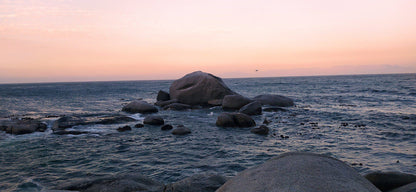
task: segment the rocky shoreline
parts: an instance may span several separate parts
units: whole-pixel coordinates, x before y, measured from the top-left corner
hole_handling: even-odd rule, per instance
[[[180,181],[166,185],[139,174],[135,175],[116,175],[105,177],[61,187],[51,191],[167,191],[217,191],[221,192],[232,191],[386,191],[403,192],[416,190],[416,175],[389,172],[383,173],[373,173],[362,177],[348,165],[338,160],[326,156],[309,153],[287,153],[271,159],[263,164],[246,170],[231,179],[215,174],[203,174],[195,175]],[[116,128],[120,132],[128,131],[133,128],[140,128],[144,126],[152,126],[159,127],[161,131],[169,131],[175,135],[186,135],[192,133],[192,129],[181,125],[171,125],[169,119],[164,119],[156,114],[161,110],[195,110],[207,107],[219,107],[224,111],[214,120],[216,126],[226,128],[236,128],[249,127],[251,133],[262,135],[269,135],[268,120],[264,119],[262,124],[258,126],[251,116],[261,115],[263,111],[275,111],[290,110],[290,107],[295,105],[293,100],[285,96],[269,94],[248,98],[237,93],[228,88],[220,78],[208,73],[198,71],[189,74],[173,82],[168,92],[160,90],[157,95],[157,102],[152,104],[142,100],[135,100],[122,107],[120,115],[97,117],[63,116],[56,119],[51,128],[54,135],[72,135],[85,134],[86,132],[67,129],[79,125],[134,123],[134,124]],[[0,131],[15,135],[46,131],[47,125],[40,119],[22,118],[0,120]],[[145,117],[142,123],[126,115],[129,113],[142,113]],[[281,134],[282,138],[288,137]]]

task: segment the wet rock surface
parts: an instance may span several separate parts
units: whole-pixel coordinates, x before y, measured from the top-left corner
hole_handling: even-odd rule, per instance
[[[216,122],[216,125],[220,127],[251,127],[256,125],[255,121],[249,116],[245,114],[241,113],[223,113],[219,115]]]
[[[158,112],[158,109],[154,106],[144,101],[138,100],[131,102],[122,108],[122,112],[123,111],[130,113],[154,113]]]

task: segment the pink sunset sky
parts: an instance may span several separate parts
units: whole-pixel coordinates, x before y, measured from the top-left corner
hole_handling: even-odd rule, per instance
[[[165,0],[131,0],[119,1],[95,0],[0,0],[0,83],[79,81],[136,80],[155,79],[174,79],[196,70],[200,70],[212,73],[221,77],[257,77],[352,74],[406,73],[416,73],[416,0],[298,0],[288,1],[272,0],[240,1],[220,0]]]

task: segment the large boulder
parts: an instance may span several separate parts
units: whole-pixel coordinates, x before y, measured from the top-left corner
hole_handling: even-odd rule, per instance
[[[294,101],[290,98],[284,96],[278,95],[268,94],[264,94],[266,95],[260,95],[253,98],[253,100],[259,101],[262,105],[267,105],[283,107],[289,107],[294,105]]]
[[[63,190],[70,190],[86,192],[115,192],[113,191],[122,192],[129,192],[133,191],[138,192],[159,192],[163,191],[164,187],[162,183],[152,180],[152,179],[142,175],[134,174],[136,175],[120,175],[104,177],[93,180],[86,181],[72,184],[71,185],[62,187]]]
[[[32,119],[14,119],[12,120],[8,120],[0,121],[0,130],[5,131],[6,133],[18,135],[22,134],[26,134],[36,132],[43,132],[47,129],[47,125],[38,120]]]
[[[239,192],[243,191],[248,192],[262,191],[273,192],[292,192],[296,191],[321,192],[325,191],[338,192],[352,191],[369,192],[380,192],[377,188],[348,165],[336,159],[322,155],[307,153],[299,153],[287,153],[271,159],[264,163],[256,167],[251,168],[239,173],[239,174],[226,182],[217,192]]]
[[[255,121],[249,116],[245,114],[241,113],[223,113],[219,115],[216,122],[216,125],[220,127],[252,127],[256,125]]]
[[[215,192],[219,187],[225,183],[227,179],[223,176],[212,174],[197,174],[174,183],[166,185],[165,192]]]
[[[211,74],[199,71],[195,71],[197,72],[190,73],[179,79],[174,81],[171,85],[169,91],[171,99],[177,99],[181,103],[192,105],[208,105],[208,101],[220,99],[227,95],[231,95],[235,94],[232,90],[228,88],[222,80],[222,79]]]
[[[249,115],[258,115],[262,114],[262,106],[260,102],[256,101],[255,101],[253,102],[252,102],[240,108],[239,112],[242,113]]]
[[[243,96],[239,95],[225,95],[222,102],[222,108],[226,110],[237,110],[251,102],[252,102],[252,100]]]
[[[155,115],[152,115],[145,117],[143,121],[143,124],[154,125],[162,125],[164,124],[164,120],[161,116]]]
[[[144,101],[136,100],[137,101],[133,101],[122,108],[122,112],[123,111],[131,113],[153,113],[158,112],[158,109],[154,106]]]
[[[416,175],[398,172],[371,172],[373,173],[366,174],[365,177],[366,178],[378,188],[382,191],[386,191],[400,187],[416,181]]]

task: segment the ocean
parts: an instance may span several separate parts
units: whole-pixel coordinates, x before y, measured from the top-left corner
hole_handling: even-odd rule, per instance
[[[192,130],[192,134],[181,136],[172,135],[169,131],[161,131],[159,126],[146,125],[142,128],[134,128],[130,131],[118,132],[117,128],[126,125],[133,126],[144,119],[145,115],[124,113],[120,111],[124,105],[136,99],[141,99],[154,104],[159,89],[168,91],[171,81],[78,82],[72,83],[0,84],[0,119],[21,118],[28,117],[40,119],[48,125],[47,131],[21,135],[11,135],[0,131],[0,191],[39,191],[55,188],[86,179],[115,174],[139,173],[165,183],[173,182],[198,173],[215,173],[227,176],[233,176],[244,169],[260,164],[273,157],[286,152],[299,151],[326,154],[344,161],[362,174],[377,171],[397,171],[416,174],[416,74],[392,74],[390,75],[360,75],[225,79],[225,83],[234,91],[248,97],[252,97],[262,94],[280,94],[294,99],[295,107],[289,107],[284,111],[266,112],[253,118],[259,126],[266,117],[271,122],[268,126],[272,131],[266,136],[252,134],[249,128],[223,128],[215,126],[216,118],[223,110],[219,107],[206,108],[183,111],[160,110],[157,114],[162,116],[167,124],[184,125]],[[88,132],[80,135],[55,135],[50,129],[53,122],[61,116],[86,116],[91,117],[112,116],[123,114],[136,118],[136,122],[106,125],[97,124],[76,126],[69,129]]]

